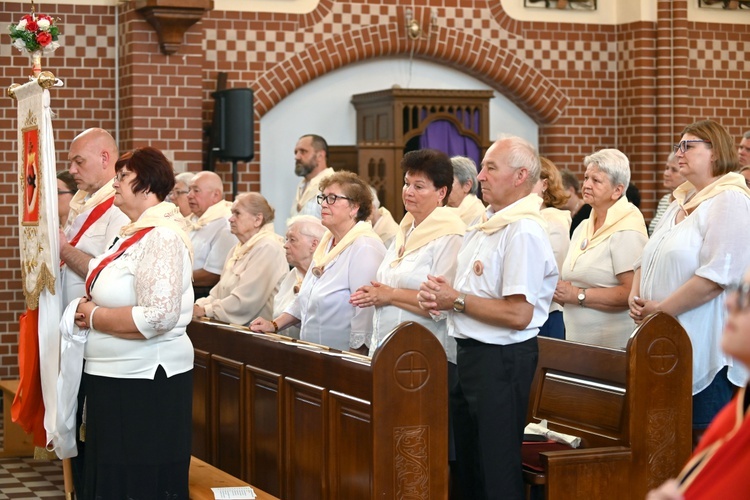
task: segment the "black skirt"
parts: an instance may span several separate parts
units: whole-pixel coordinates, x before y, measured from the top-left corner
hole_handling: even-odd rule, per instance
[[[86,393],[86,419],[84,491],[77,496],[85,500],[92,499],[174,500],[189,499],[188,480],[191,451],[192,399],[192,371],[167,378],[163,367],[158,367],[154,380],[142,379],[121,379],[84,374]]]

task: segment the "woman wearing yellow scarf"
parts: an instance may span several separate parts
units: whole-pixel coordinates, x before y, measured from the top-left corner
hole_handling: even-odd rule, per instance
[[[322,207],[321,216],[322,223],[327,229],[313,255],[313,259],[296,298],[286,311],[272,321],[262,318],[255,319],[250,326],[251,330],[258,332],[277,332],[289,326],[301,323],[300,336],[301,340],[322,344],[344,351],[367,353],[372,333],[373,307],[361,309],[349,304],[349,296],[360,287],[371,283],[385,254],[385,247],[367,219],[372,209],[372,196],[366,183],[353,173],[342,171],[325,178],[320,184],[321,193],[316,199]]]
[[[227,258],[218,283],[210,291],[208,297],[199,298],[195,303],[193,315],[197,317],[205,316],[229,323],[245,325],[258,316],[271,316],[274,298],[279,288],[279,283],[287,273],[288,267],[281,239],[273,230],[274,210],[260,193],[244,193],[238,195],[232,206],[229,221],[231,233],[235,235],[239,241]]]
[[[639,257],[647,240],[647,232],[643,217],[638,209],[628,201],[624,194],[630,180],[629,159],[617,149],[603,149],[585,158],[586,171],[582,190],[583,200],[592,207],[592,214],[577,227],[572,236],[570,247],[561,271],[561,278],[555,292],[554,301],[564,306],[563,316],[568,340],[616,348],[624,348],[635,326],[628,315],[628,294],[631,288],[635,260]]]
[[[653,312],[662,311],[675,316],[690,336],[693,347],[693,420],[694,438],[698,437],[714,416],[731,398],[734,387],[745,384],[747,370],[720,349],[720,336],[726,319],[725,288],[741,279],[742,274],[750,265],[750,232],[746,229],[750,216],[750,193],[742,176],[734,172],[738,165],[738,156],[731,137],[717,122],[705,120],[686,127],[675,150],[680,172],[688,180],[674,191],[675,200],[668,208],[644,250],[642,262],[638,263],[630,300],[631,317],[638,323]]]

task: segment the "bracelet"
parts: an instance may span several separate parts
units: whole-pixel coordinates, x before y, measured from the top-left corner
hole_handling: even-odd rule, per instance
[[[271,324],[272,324],[274,328],[273,333],[277,333],[279,330],[278,324],[274,321],[272,319]]]
[[[90,329],[94,329],[93,322],[94,312],[101,306],[95,306],[92,310],[89,317],[89,327]]]

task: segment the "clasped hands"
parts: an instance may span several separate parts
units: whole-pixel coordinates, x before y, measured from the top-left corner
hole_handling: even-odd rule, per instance
[[[636,324],[640,324],[645,318],[651,314],[661,310],[660,303],[650,300],[646,300],[636,296],[631,296],[628,301],[629,309],[629,316],[633,319]]]
[[[353,306],[362,308],[371,306],[378,307],[391,304],[392,300],[393,288],[372,280],[371,285],[360,286],[356,291],[351,294],[349,302]]]
[[[76,311],[75,318],[75,324],[80,328],[91,328],[91,314],[95,307],[97,307],[95,303],[91,299],[87,297],[82,297],[79,301]]]
[[[454,302],[459,295],[458,291],[453,288],[443,276],[437,276],[427,275],[427,281],[421,283],[417,297],[420,308],[428,312],[432,315],[439,315],[441,310],[448,310],[453,308]]]

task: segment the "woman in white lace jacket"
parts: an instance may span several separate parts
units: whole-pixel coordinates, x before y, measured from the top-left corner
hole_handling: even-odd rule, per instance
[[[133,222],[124,227],[107,252],[91,261],[86,282],[87,297],[80,300],[76,314],[77,327],[90,329],[85,349],[84,387],[86,432],[83,489],[77,493],[79,498],[188,498],[188,476],[191,446],[193,349],[185,329],[191,319],[193,305],[191,247],[179,209],[163,201],[174,185],[174,176],[170,163],[159,150],[147,147],[125,154],[116,164],[115,203]]]

